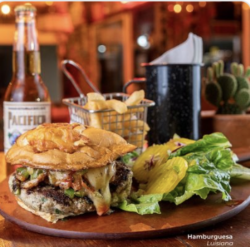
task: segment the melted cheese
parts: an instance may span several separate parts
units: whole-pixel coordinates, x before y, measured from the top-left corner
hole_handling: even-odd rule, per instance
[[[74,172],[70,171],[63,171],[51,170],[46,173],[41,181],[44,181],[45,176],[48,176],[49,183],[54,186],[58,186],[63,189],[67,189],[71,187],[76,190],[84,189],[88,197],[92,200],[95,207],[98,215],[102,215],[108,213],[110,209],[111,199],[111,195],[109,185],[110,181],[115,174],[116,168],[115,162],[113,162],[108,165],[103,167],[101,167],[88,169],[84,175],[80,175],[80,180],[76,180],[76,176],[74,176]],[[81,176],[84,176],[88,181],[87,186],[82,186],[81,181]],[[30,187],[38,186],[36,185],[40,182],[38,178],[35,184]],[[33,181],[28,181],[29,183]]]
[[[109,187],[110,179],[114,176],[116,171],[115,166],[115,162],[114,162],[109,165],[104,167],[89,169],[87,173],[84,175],[88,180],[91,186],[95,188],[95,191],[88,190],[87,193],[93,202],[96,209],[98,215],[102,215],[109,212],[111,200],[111,195]]]
[[[71,172],[69,171],[56,171],[50,170],[49,173],[49,178],[50,184],[54,185],[57,183],[55,182],[62,181],[69,178]]]

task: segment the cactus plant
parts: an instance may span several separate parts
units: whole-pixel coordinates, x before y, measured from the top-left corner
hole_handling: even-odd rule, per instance
[[[217,80],[217,82],[221,88],[222,92],[222,99],[225,103],[226,102],[232,97],[233,97],[237,89],[237,82],[234,76],[233,76],[229,74],[224,74],[220,76],[219,76]]]
[[[243,64],[231,63],[231,74],[224,73],[224,65],[223,61],[218,61],[208,68],[207,73],[207,81],[205,91],[205,97],[209,102],[217,107],[217,114],[241,114],[245,112],[250,105],[250,86],[249,82],[247,78],[250,77],[250,68],[247,68],[245,72]]]

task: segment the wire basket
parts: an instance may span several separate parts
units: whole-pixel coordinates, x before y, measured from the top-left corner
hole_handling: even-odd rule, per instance
[[[148,130],[147,119],[147,108],[156,104],[153,101],[145,99],[140,102],[140,104],[132,106],[128,106],[128,111],[122,114],[117,113],[116,111],[111,109],[99,110],[90,110],[85,107],[88,99],[84,96],[79,88],[77,88],[78,92],[80,93],[80,97],[70,98],[63,99],[63,101],[68,107],[70,115],[70,122],[73,123],[74,122],[99,128],[106,130],[111,131],[120,135],[129,143],[136,145],[138,149],[142,150],[144,143],[145,136]],[[115,99],[123,102],[128,99],[130,95],[123,93],[110,93],[101,95],[107,100]],[[64,65],[69,62],[65,60]],[[68,79],[72,80],[72,76],[71,79],[68,75]],[[98,91],[95,88],[94,91]]]
[[[86,102],[86,98],[77,97],[79,98],[73,98],[63,99],[63,102],[68,106],[70,115],[70,121],[95,127],[100,128],[117,133],[130,143],[135,145],[140,148],[142,148],[144,143],[144,139],[148,128],[146,124],[147,120],[147,107],[154,105],[154,102],[146,99],[142,100],[139,105],[133,106],[128,106],[128,110],[126,113],[120,114],[113,110],[99,110],[95,111],[84,108]],[[112,99],[116,99],[122,101],[126,101],[129,97],[129,95],[122,93],[112,93],[108,94],[102,94],[106,100]]]

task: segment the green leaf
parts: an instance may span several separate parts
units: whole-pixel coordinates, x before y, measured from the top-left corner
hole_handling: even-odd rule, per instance
[[[200,152],[205,152],[219,147],[226,148],[231,147],[231,144],[225,136],[221,133],[217,133],[219,132],[208,135],[204,135],[203,138],[191,144],[185,146],[179,149],[174,153],[171,154],[170,157],[171,158],[179,156],[183,156],[189,153]]]
[[[162,195],[161,195],[155,194],[157,195],[146,195],[141,196],[137,199],[132,200],[128,199],[127,199],[118,205],[118,209],[119,208],[125,211],[133,212],[137,213],[141,215],[149,214],[153,214],[155,213],[159,214],[161,213],[159,204],[158,202],[162,200]]]
[[[245,167],[239,164],[234,164],[230,174],[231,178],[237,178],[246,180],[250,180],[250,168]]]
[[[189,165],[186,176],[176,188],[168,194],[163,196],[163,200],[173,202],[178,205],[194,195],[199,195],[202,199],[206,199],[209,193],[221,192],[223,200],[227,201],[231,199],[230,194],[229,195],[231,188],[229,183],[230,181],[230,174],[232,169],[235,164],[235,156],[229,148],[230,144],[224,135],[220,133],[214,133],[214,134],[205,136],[200,140],[194,143],[181,148],[175,153],[170,155],[170,157],[181,156],[186,159]]]
[[[166,201],[174,203],[178,205],[189,199],[194,195],[196,195],[205,200],[210,193],[216,193],[220,192],[223,200],[227,201],[231,199],[230,194],[231,189],[230,184],[230,178],[235,177],[250,180],[250,169],[241,166],[235,163],[238,157],[230,150],[231,144],[223,134],[219,133],[214,133],[210,135],[205,135],[202,139],[181,148],[170,155],[169,159],[180,156],[188,162],[188,168],[185,173],[185,177],[181,180],[173,190],[166,194],[154,194],[144,195],[145,191],[140,190],[131,194],[129,199],[120,204],[119,208],[126,211],[135,212],[139,214],[145,214],[160,213],[158,201]],[[143,186],[139,187],[146,189],[147,183]]]
[[[133,152],[128,153],[125,155],[121,157],[121,161],[122,160],[124,164],[128,165],[132,165],[133,163],[137,158],[139,156],[137,152],[133,151]]]
[[[229,192],[230,194],[230,184],[229,186],[230,175],[226,172],[222,174],[221,171],[214,170],[207,174],[198,174],[192,173],[188,174],[187,182],[186,184],[185,191],[193,193],[200,196],[202,199],[206,199],[210,191],[214,192],[219,191],[222,193],[222,199],[226,201],[230,200],[231,198]]]
[[[230,149],[225,149],[217,148],[219,149],[215,149],[210,152],[207,153],[208,159],[212,161],[215,165],[218,168],[222,170],[231,170],[233,166],[235,163],[234,159],[234,155]]]
[[[163,201],[168,201],[176,204],[177,205],[181,204],[182,203],[192,197],[194,194],[193,192],[185,191],[185,189],[182,185],[178,185],[172,192],[163,195]]]

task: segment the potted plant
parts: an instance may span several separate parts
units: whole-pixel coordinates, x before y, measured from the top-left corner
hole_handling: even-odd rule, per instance
[[[234,147],[250,146],[250,114],[246,114],[247,110],[250,106],[250,84],[247,78],[250,76],[250,69],[249,67],[245,73],[243,64],[231,63],[231,73],[224,73],[224,65],[223,60],[215,63],[207,69],[207,74],[205,90],[205,98],[217,108],[216,114],[209,120],[210,122],[211,131],[224,133],[228,138]]]

